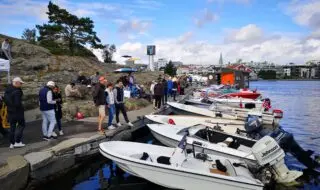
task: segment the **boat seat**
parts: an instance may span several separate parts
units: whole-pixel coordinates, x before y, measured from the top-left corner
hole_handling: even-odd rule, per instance
[[[237,150],[242,151],[248,153],[252,153],[252,152],[251,148],[243,145],[240,145],[237,149]]]
[[[225,172],[227,172],[229,176],[235,176],[233,177],[237,176],[237,173],[235,169],[230,160],[226,159],[224,163],[224,165],[227,169],[227,171]]]
[[[170,161],[170,157],[162,156],[161,156],[157,158],[157,162],[161,164],[170,165],[171,165]]]

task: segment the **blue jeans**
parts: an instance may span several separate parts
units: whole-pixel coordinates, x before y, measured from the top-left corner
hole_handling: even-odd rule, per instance
[[[108,108],[109,116],[108,122],[108,126],[111,126],[112,124],[113,119],[115,112],[115,105],[114,104],[110,104]]]
[[[41,112],[42,114],[42,118],[43,120],[42,124],[42,128],[43,136],[50,137],[52,136],[52,133],[56,124],[56,121],[55,114],[54,110],[51,110],[47,111],[43,111]]]

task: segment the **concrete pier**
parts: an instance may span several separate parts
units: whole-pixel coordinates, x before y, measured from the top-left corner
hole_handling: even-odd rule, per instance
[[[0,190],[17,190],[36,185],[60,176],[74,168],[80,166],[84,160],[94,155],[98,154],[98,145],[102,142],[112,140],[129,140],[134,132],[144,126],[143,116],[154,112],[152,104],[142,109],[128,112],[129,119],[134,124],[133,128],[126,126],[121,115],[123,126],[113,130],[106,130],[105,135],[97,133],[97,118],[86,118],[82,120],[63,123],[64,136],[60,136],[57,140],[45,141],[41,139],[41,121],[36,121],[28,123],[24,134],[24,141],[27,145],[23,148],[17,149],[8,149],[8,142],[0,139]],[[168,108],[165,107],[157,112],[162,113],[168,112]],[[178,97],[182,102],[186,96]]]

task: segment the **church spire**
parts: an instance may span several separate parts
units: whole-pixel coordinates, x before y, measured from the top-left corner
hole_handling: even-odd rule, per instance
[[[223,64],[222,53],[220,53],[219,64],[222,69]]]

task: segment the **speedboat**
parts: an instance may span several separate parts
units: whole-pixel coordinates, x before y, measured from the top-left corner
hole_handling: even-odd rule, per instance
[[[189,136],[187,139],[187,148],[192,148],[194,145],[197,151],[201,151],[203,148],[207,154],[213,154],[226,157],[226,158],[239,159],[243,159],[247,161],[256,161],[255,157],[251,153],[251,147],[257,142],[242,136],[231,136],[230,134],[220,131],[212,130],[214,129],[204,125],[197,125],[189,127],[184,126],[180,125],[160,124],[149,124],[147,125],[150,130],[152,134],[158,141],[167,146],[172,147],[176,147],[186,131],[188,130]]]
[[[167,102],[167,103],[171,108],[174,113],[182,115],[192,115],[205,116],[215,118],[232,119],[236,120],[237,118],[236,116],[225,114],[223,114],[219,112],[215,113],[216,112],[203,108],[199,108],[194,106],[188,105],[183,104],[174,102]]]
[[[252,149],[252,153],[256,158],[258,164],[252,165],[248,164],[241,160],[231,159],[213,154],[208,154],[204,151],[198,152],[194,149],[191,150],[186,148],[186,144],[187,134],[185,134],[177,147],[175,148],[164,147],[155,145],[130,142],[116,141],[104,142],[99,145],[99,150],[101,154],[107,158],[112,160],[123,170],[135,176],[140,177],[159,185],[169,188],[191,190],[199,189],[204,190],[211,190],[213,187],[219,189],[229,190],[248,189],[261,190],[274,179],[277,181],[290,181],[294,180],[296,176],[301,175],[302,172],[291,171],[284,165],[284,152],[272,138],[266,137],[260,140]]]
[[[274,125],[278,125],[279,121],[282,117],[281,118],[273,115],[263,114],[263,112],[258,110],[251,110],[250,112],[240,111],[228,110],[224,110],[212,108],[209,109],[204,107],[200,107],[173,102],[167,102],[167,103],[175,114],[182,115],[190,115],[205,116],[213,118],[218,118],[236,120],[240,120],[245,121],[248,116],[251,115],[255,115],[261,118],[263,124]]]
[[[206,129],[202,139],[209,141],[206,134],[213,134],[216,136],[219,136],[219,141],[223,141],[229,137],[233,138],[233,141],[239,143],[243,145],[240,149],[245,151],[247,150],[245,146],[250,147],[258,140],[265,136],[270,136],[277,140],[284,151],[289,153],[296,157],[298,161],[304,165],[308,168],[312,170],[320,166],[317,157],[312,158],[313,151],[309,150],[304,150],[294,139],[293,135],[283,130],[281,126],[276,126],[264,124],[261,124],[261,120],[258,116],[251,115],[248,117],[246,122],[235,120],[228,120],[213,118],[199,117],[195,117],[193,120],[191,116],[163,115],[146,115],[145,117],[152,121],[156,123],[165,124],[173,126],[177,125],[181,128],[185,128],[194,127],[200,129],[198,126],[205,126]],[[167,144],[161,140],[157,138],[157,139],[164,144]]]
[[[202,116],[179,115],[178,115],[145,115],[144,117],[154,122],[159,123],[166,124],[183,125],[187,127],[193,126],[198,124],[213,125],[218,124],[223,126],[228,125],[232,126],[230,125],[244,126],[246,122],[238,120],[234,120],[219,118],[214,118]]]

